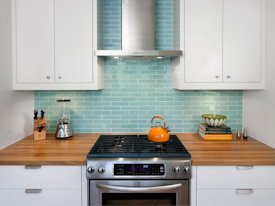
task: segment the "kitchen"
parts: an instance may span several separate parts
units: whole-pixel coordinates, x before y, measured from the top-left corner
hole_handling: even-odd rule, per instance
[[[82,90],[68,91],[71,89],[61,89],[57,91],[44,90],[30,91],[12,91],[12,64],[11,5],[10,1],[2,0],[1,5],[1,42],[1,92],[1,135],[0,144],[3,148],[31,134],[33,125],[33,110],[45,109],[47,120],[47,132],[54,133],[56,128],[58,105],[56,100],[62,98],[70,98],[71,116],[72,123],[75,133],[146,133],[150,126],[151,117],[157,114],[163,115],[167,121],[172,132],[184,133],[197,132],[201,114],[209,112],[221,113],[228,116],[227,124],[231,126],[232,131],[246,127],[250,136],[274,148],[275,144],[272,134],[272,119],[274,112],[274,87],[271,79],[273,72],[272,72],[274,49],[274,4],[271,0],[265,2],[266,6],[265,53],[265,90],[251,90],[222,89],[222,84],[213,89],[201,90],[177,90],[173,89],[172,81],[174,77],[172,61],[166,59],[162,60],[145,59],[141,60],[129,59],[119,61],[108,58],[104,63],[104,89],[94,91]],[[104,26],[104,49],[119,49],[121,37],[116,29],[120,26],[120,14],[119,1],[104,1],[104,20],[111,23]],[[167,0],[157,1],[157,16],[166,18],[157,18],[159,21],[156,26],[157,31],[161,31],[157,38],[157,48],[162,49],[173,49],[171,36],[165,34],[170,32],[174,29],[168,25],[174,20],[171,16],[171,1]],[[38,88],[40,84],[36,84],[35,88]],[[192,205],[197,203],[190,201]],[[173,61],[177,61],[178,56]],[[16,124],[16,129],[12,126]]]

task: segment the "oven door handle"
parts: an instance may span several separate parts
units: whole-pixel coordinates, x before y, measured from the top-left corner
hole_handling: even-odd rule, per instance
[[[166,185],[162,186],[148,187],[134,187],[116,186],[111,185],[97,184],[96,186],[98,189],[109,190],[121,192],[156,192],[163,192],[167,191],[180,189],[182,186],[182,184],[180,183],[178,184]]]

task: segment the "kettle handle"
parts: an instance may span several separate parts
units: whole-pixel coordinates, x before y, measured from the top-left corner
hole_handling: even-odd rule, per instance
[[[164,120],[165,119],[161,116],[158,115],[154,116],[153,116],[151,120],[151,124],[153,124],[153,120],[157,118],[162,120],[163,122]]]
[[[153,125],[153,120],[156,119],[161,119],[163,123],[163,127],[161,128],[166,129],[169,131],[171,130],[165,125],[167,124],[163,117],[159,115],[155,115],[157,116],[153,116],[151,120],[151,124]],[[158,123],[160,123],[159,121]]]

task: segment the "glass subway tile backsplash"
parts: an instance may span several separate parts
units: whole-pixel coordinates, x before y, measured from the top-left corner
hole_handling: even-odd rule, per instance
[[[200,115],[206,113],[218,113],[227,115],[226,123],[232,127],[233,131],[242,127],[242,91],[180,91],[172,89],[172,73],[171,62],[168,60],[123,60],[118,61],[109,59],[105,62],[104,77],[104,89],[99,91],[35,91],[35,109],[45,109],[47,120],[47,131],[53,133],[55,131],[58,119],[59,106],[56,100],[62,98],[71,98],[71,116],[72,123],[75,133],[100,132],[147,132],[151,126],[150,121],[153,115],[162,115],[167,121],[172,132],[197,132],[199,124],[201,120]],[[120,33],[120,0],[104,0],[104,49],[120,49],[121,36],[116,34]],[[172,0],[157,0],[157,28],[157,47],[163,49],[172,49],[173,15]]]

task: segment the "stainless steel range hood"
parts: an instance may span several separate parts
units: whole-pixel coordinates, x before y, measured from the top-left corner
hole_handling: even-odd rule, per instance
[[[98,56],[102,56],[121,57],[174,57],[182,55],[182,51],[178,50],[155,50],[155,0],[122,0],[122,40],[121,44],[122,46],[122,50],[98,50],[94,53]]]

